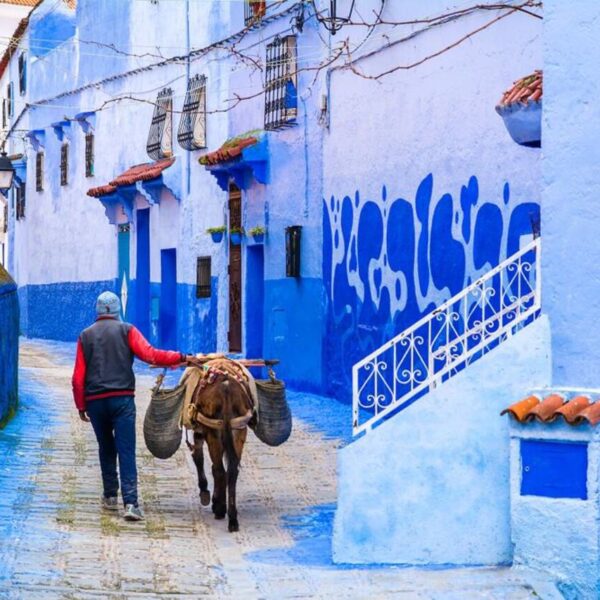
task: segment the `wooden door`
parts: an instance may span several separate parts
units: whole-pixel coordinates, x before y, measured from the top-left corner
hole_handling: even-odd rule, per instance
[[[230,352],[242,352],[242,280],[241,257],[241,246],[232,244],[230,240],[229,253],[229,333],[228,335]],[[241,191],[232,183],[229,190],[229,215],[230,229],[234,227],[241,227]]]

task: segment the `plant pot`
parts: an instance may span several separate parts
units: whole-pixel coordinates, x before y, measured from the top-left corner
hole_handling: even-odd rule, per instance
[[[496,110],[503,120],[507,130],[514,141],[519,144],[524,146],[537,148],[541,147],[541,127],[542,105],[541,101],[531,101],[526,104],[516,102],[506,106],[498,106]]]
[[[213,232],[210,234],[213,242],[215,243],[219,243],[221,242],[223,238],[224,232],[220,231],[222,232]]]
[[[234,232],[230,233],[230,240],[233,245],[240,245],[242,240],[242,234],[238,232]]]
[[[252,237],[255,244],[263,244],[265,235],[266,234],[263,233],[259,234],[253,234],[253,236]]]

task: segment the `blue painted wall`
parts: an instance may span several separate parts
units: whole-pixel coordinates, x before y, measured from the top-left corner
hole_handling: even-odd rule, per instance
[[[6,270],[0,264],[0,429],[15,412],[18,402],[18,369],[19,305],[16,285]]]
[[[117,291],[116,280],[90,282],[68,282],[52,284],[28,285],[19,288],[18,293],[23,309],[21,313],[21,329],[28,337],[69,341],[75,341],[82,330],[93,322],[95,318],[95,305],[98,295],[104,291]]]
[[[357,190],[352,196],[330,197],[323,205],[323,278],[327,295],[326,314],[325,361],[327,392],[345,401],[350,401],[350,381],[352,365],[430,311],[437,305],[459,292],[478,277],[518,250],[522,236],[532,236],[531,220],[539,221],[540,205],[532,199],[512,199],[509,181],[500,186],[495,198],[481,198],[476,175],[446,193],[434,192],[434,175],[427,174],[413,193],[405,197],[392,196],[384,185],[379,198],[365,197]]]
[[[339,563],[393,563],[413,565],[474,565],[507,564],[512,561],[510,517],[508,420],[499,416],[501,410],[515,401],[532,385],[546,386],[550,376],[549,331],[548,320],[542,317],[445,383],[372,431],[340,450],[338,466],[339,478],[338,492],[339,496],[334,528],[333,549],[334,560]],[[551,529],[553,521],[547,520],[535,529]]]
[[[593,2],[580,2],[575,10],[569,3],[552,0],[544,6],[544,93],[542,133],[544,153],[542,158],[544,222],[543,274],[544,311],[550,316],[553,335],[553,385],[597,388],[600,357],[600,328],[596,325],[600,308],[600,296],[595,266],[600,262],[600,239],[598,235],[600,184],[600,173],[597,167],[600,157],[600,103],[587,101],[600,93],[600,80],[597,67],[600,60],[600,46],[596,43],[600,32],[599,6]],[[578,80],[587,82],[583,89],[573,88]],[[573,31],[573,35],[565,36],[564,31]]]

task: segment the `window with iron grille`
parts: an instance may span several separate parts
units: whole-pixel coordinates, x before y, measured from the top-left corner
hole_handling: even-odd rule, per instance
[[[267,45],[265,91],[265,129],[274,130],[289,126],[295,122],[297,115],[297,69],[296,36],[287,36],[282,38],[277,37],[274,41]]]
[[[25,218],[26,198],[26,186],[24,182],[16,186],[16,219],[19,220]]]
[[[18,60],[19,86],[19,91],[22,96],[26,93],[27,77],[27,62],[25,53],[21,53]]]
[[[194,150],[206,147],[206,77],[197,75],[188,81],[188,86],[182,113],[179,125],[177,138],[180,146],[187,150]]]
[[[154,160],[165,158],[172,156],[172,100],[173,94],[171,88],[164,88],[158,95],[155,106],[147,143],[147,154]]]
[[[61,146],[61,151],[60,174],[60,182],[61,186],[66,186],[68,183],[68,154],[69,150],[68,143],[63,143]]]
[[[244,0],[245,22],[246,26],[251,25],[261,20],[264,16],[266,12],[266,0]]]
[[[7,233],[8,229],[8,202],[4,202],[3,213],[3,233]]]
[[[94,174],[94,133],[89,133],[85,135],[85,177],[92,177]]]
[[[36,154],[36,191],[41,192],[45,188],[43,187],[44,181],[44,153],[39,150]]]
[[[13,95],[14,91],[14,87],[12,82],[10,82],[7,87],[7,113],[9,117],[12,117],[14,113],[14,97]]]
[[[2,127],[7,129],[8,123],[7,106],[7,102],[6,98],[2,98]]]
[[[206,298],[211,296],[211,256],[199,257],[197,260],[197,279],[196,298]]]

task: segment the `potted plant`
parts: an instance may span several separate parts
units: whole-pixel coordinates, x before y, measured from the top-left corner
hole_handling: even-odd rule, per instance
[[[253,239],[256,244],[260,244],[264,243],[264,239],[266,230],[263,226],[256,226],[249,230],[249,232]]]
[[[244,233],[243,228],[237,227],[232,227],[229,231],[230,236],[230,240],[233,245],[240,245],[241,243],[242,237]]]
[[[210,234],[214,243],[219,243],[222,241],[224,233],[226,230],[226,226],[218,226],[216,227],[212,227],[207,229],[207,233]]]

